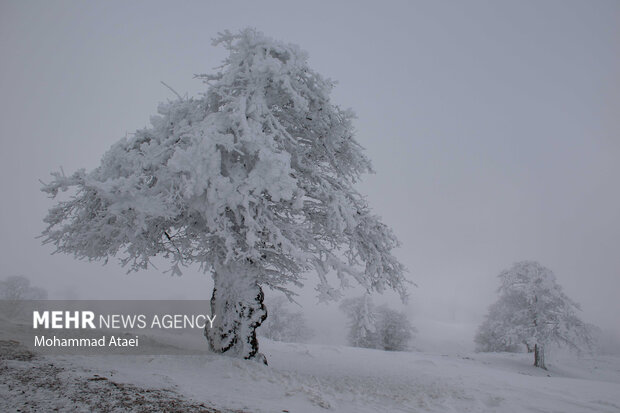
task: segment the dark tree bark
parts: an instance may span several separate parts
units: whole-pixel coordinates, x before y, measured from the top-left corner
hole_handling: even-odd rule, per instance
[[[215,318],[212,328],[205,326],[205,335],[208,341],[210,349],[214,352],[247,359],[255,359],[267,364],[266,358],[259,351],[258,341],[256,335],[256,330],[267,317],[267,312],[263,303],[264,294],[254,275],[250,266],[242,264],[232,264],[217,270],[213,275],[214,287],[211,302],[211,313]]]
[[[534,357],[535,359],[534,366],[537,367],[547,370],[545,363],[544,356],[544,349],[543,345],[535,344],[534,349]]]

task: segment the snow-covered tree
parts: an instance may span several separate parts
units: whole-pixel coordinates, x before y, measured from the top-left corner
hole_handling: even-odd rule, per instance
[[[363,196],[353,187],[363,173],[371,172],[371,163],[354,137],[353,113],[331,103],[329,96],[334,84],[309,68],[306,53],[294,45],[277,42],[250,28],[236,34],[224,33],[213,43],[223,45],[230,53],[216,74],[197,76],[209,86],[205,94],[161,105],[150,126],[114,144],[94,171],[79,170],[68,177],[58,171],[42,189],[52,197],[69,188],[73,196],[52,207],[45,219],[44,242],[55,245],[56,250],[82,259],[104,260],[117,255],[130,271],[148,268],[152,257],[161,256],[170,260],[172,274],[180,274],[180,267],[197,262],[215,280],[210,309],[217,316],[213,328],[205,331],[211,350],[243,358],[259,357],[255,330],[267,316],[263,301],[263,286],[292,294],[289,285],[301,286],[303,273],[314,271],[318,276],[317,290],[321,299],[339,298],[339,288],[352,279],[370,291],[396,290],[404,299],[407,290],[403,267],[391,252],[399,244],[391,230],[372,214]],[[330,273],[335,274],[339,286],[329,282]]]
[[[10,276],[0,282],[0,299],[3,300],[13,301],[24,300],[42,300],[47,299],[47,291],[40,287],[32,286],[28,278],[20,275],[21,276]]]
[[[308,325],[302,312],[296,311],[292,311],[289,306],[289,300],[284,297],[280,296],[270,301],[267,299],[267,305],[269,316],[258,329],[258,335],[277,341],[292,342],[303,342],[312,336],[312,331]]]
[[[349,320],[347,341],[349,345],[354,347],[369,348],[377,348],[379,343],[376,330],[376,308],[369,294],[365,294],[360,297],[349,298],[342,301],[340,307]]]
[[[388,351],[404,351],[409,349],[409,346],[416,330],[411,324],[405,313],[394,310],[384,305],[377,307],[376,328],[375,326],[378,343],[378,348]]]
[[[578,350],[588,346],[590,340],[587,327],[578,317],[576,313],[580,308],[578,304],[566,296],[558,284],[552,271],[533,261],[524,261],[514,264],[511,268],[500,273],[499,300],[490,309],[487,319],[488,328],[484,334],[490,335],[503,346],[510,348],[524,343],[534,351],[535,366],[545,369],[545,347],[552,343]]]
[[[347,338],[349,345],[356,347],[379,349],[390,351],[403,351],[409,349],[409,344],[416,330],[411,324],[405,313],[396,311],[384,305],[376,307],[368,293],[362,296],[343,300],[340,307],[349,319],[349,330]]]
[[[476,351],[485,352],[519,352],[520,346],[523,345],[528,346],[525,342],[516,344],[509,336],[508,333],[512,327],[509,323],[511,313],[522,306],[517,301],[505,298],[503,295],[502,298],[490,306],[487,314],[483,322],[478,329],[474,340],[476,344]],[[510,298],[517,298],[514,295]]]
[[[47,299],[48,295],[46,290],[40,287],[32,286],[30,281],[26,276],[10,276],[0,282],[0,298],[1,302],[0,309],[0,315],[9,318],[15,317],[25,310],[19,302],[25,300],[43,300]]]

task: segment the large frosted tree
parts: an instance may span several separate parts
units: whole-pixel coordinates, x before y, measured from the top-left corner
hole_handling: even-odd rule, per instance
[[[576,350],[589,346],[590,339],[587,327],[577,316],[577,312],[580,308],[578,304],[566,296],[552,271],[536,262],[529,261],[515,263],[510,269],[500,272],[499,300],[489,308],[489,314],[479,330],[476,339],[480,349],[493,351],[513,349],[517,345],[524,344],[534,352],[534,365],[545,370],[545,347],[552,343],[567,346]]]
[[[313,71],[307,64],[307,55],[296,46],[275,41],[249,28],[237,34],[224,33],[213,43],[223,45],[230,54],[215,74],[197,76],[209,86],[202,96],[161,104],[151,126],[115,143],[103,157],[100,166],[91,171],[79,170],[68,177],[59,171],[42,189],[54,198],[67,188],[71,194],[51,208],[45,220],[44,242],[53,244],[58,252],[74,254],[78,259],[105,260],[116,255],[130,271],[148,268],[152,257],[161,256],[170,260],[172,273],[179,274],[182,267],[197,262],[215,281],[210,308],[217,317],[213,328],[205,332],[212,350],[243,358],[260,357],[255,330],[267,316],[261,288],[265,286],[291,294],[290,286],[301,286],[304,274],[311,271],[318,275],[317,291],[322,299],[337,299],[340,288],[352,279],[370,291],[395,290],[403,297],[407,294],[403,267],[391,252],[398,243],[391,230],[372,214],[365,199],[353,188],[360,175],[371,171],[371,163],[354,137],[353,113],[331,103],[329,96],[334,84]]]

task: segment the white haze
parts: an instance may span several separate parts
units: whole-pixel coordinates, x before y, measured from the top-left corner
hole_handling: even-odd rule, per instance
[[[498,273],[518,260],[536,260],[553,270],[568,296],[582,304],[584,320],[618,331],[617,315],[620,311],[620,194],[617,181],[620,176],[620,2],[596,1],[504,2],[275,2],[37,2],[3,1],[0,5],[0,134],[2,141],[0,156],[0,277],[23,274],[58,298],[210,298],[210,279],[191,267],[182,278],[171,278],[154,269],[128,276],[114,261],[104,267],[55,254],[35,238],[45,226],[41,221],[51,204],[39,190],[41,180],[61,165],[66,172],[97,167],[101,155],[118,139],[146,125],[158,102],[175,97],[160,81],[192,96],[205,88],[192,74],[210,72],[225,54],[209,42],[219,31],[253,26],[272,37],[296,43],[309,52],[312,67],[339,82],[333,96],[334,102],[357,111],[357,139],[365,146],[378,174],[367,177],[359,188],[403,243],[398,253],[416,284],[406,309],[422,326],[429,319],[475,327],[496,295]],[[344,320],[336,305],[317,306],[311,273],[305,289],[300,291],[300,302],[325,341],[342,341]],[[395,293],[375,298],[401,308]]]

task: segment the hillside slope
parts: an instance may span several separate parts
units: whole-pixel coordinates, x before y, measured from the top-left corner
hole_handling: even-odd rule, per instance
[[[47,356],[47,360],[70,371],[84,371],[141,389],[158,389],[172,392],[185,398],[223,411],[234,410],[253,412],[375,412],[379,411],[408,412],[620,412],[620,359],[614,357],[554,358],[548,371],[533,368],[528,354],[478,354],[446,355],[415,352],[391,352],[336,346],[281,343],[262,340],[262,348],[269,360],[270,366],[210,354],[185,356]]]

